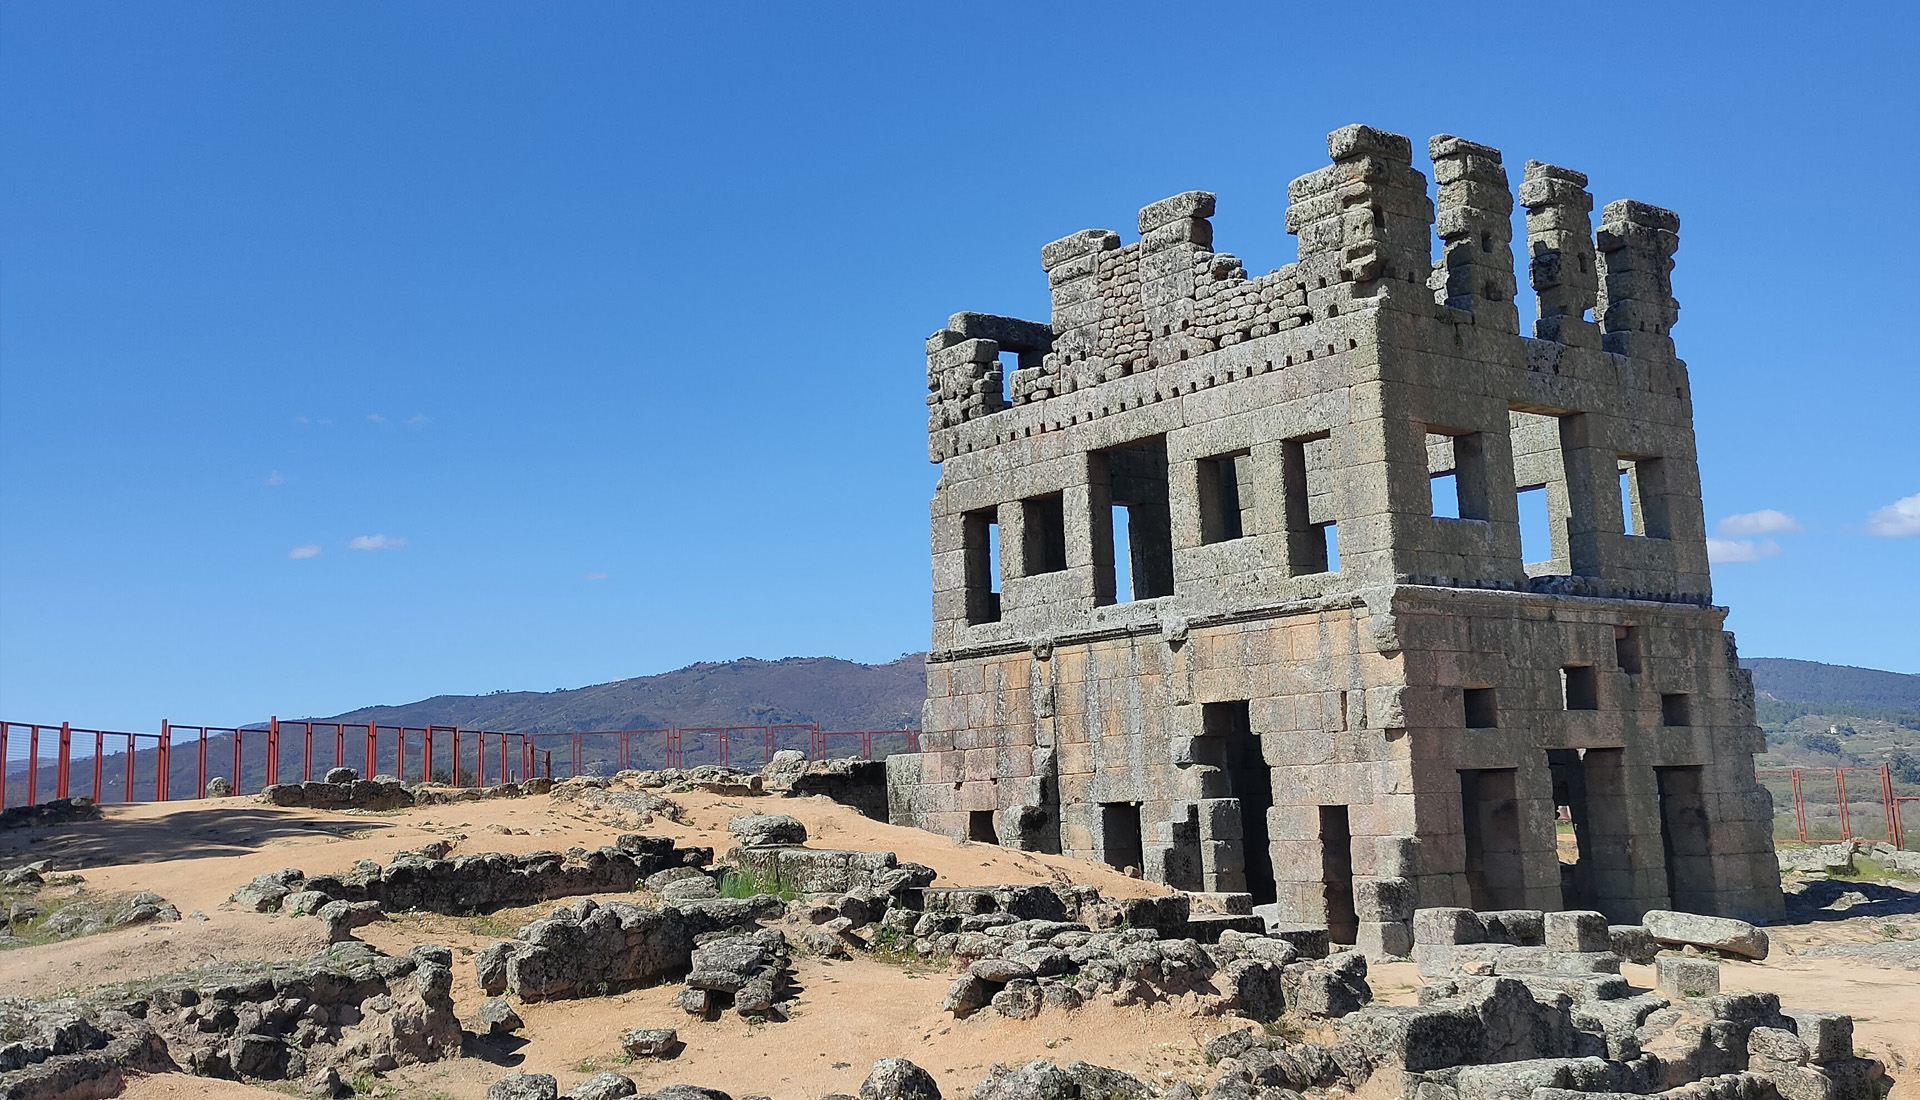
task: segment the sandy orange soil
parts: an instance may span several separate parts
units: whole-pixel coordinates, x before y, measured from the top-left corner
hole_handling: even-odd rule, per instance
[[[694,1021],[672,1004],[677,984],[608,997],[518,1006],[527,1028],[505,1044],[474,1043],[464,1059],[405,1068],[387,1078],[392,1096],[480,1098],[493,1080],[515,1070],[554,1073],[564,1089],[598,1069],[617,1069],[646,1087],[680,1081],[787,1100],[855,1092],[875,1058],[905,1056],[933,1073],[947,1096],[964,1096],[993,1062],[1080,1059],[1125,1070],[1157,1084],[1203,1079],[1205,1040],[1246,1021],[1191,1016],[1179,1002],[1148,1009],[1099,1006],[1017,1022],[986,1013],[957,1021],[937,1008],[951,974],[935,965],[797,956],[789,1020],[755,1025],[728,1013],[715,1022]],[[462,852],[555,850],[603,845],[631,827],[586,818],[571,804],[542,797],[429,807],[387,814],[333,813],[270,807],[246,799],[108,808],[104,821],[0,834],[0,867],[43,857],[82,872],[88,890],[109,895],[153,889],[195,918],[0,953],[0,993],[44,995],[185,969],[213,960],[286,958],[324,946],[319,921],[237,910],[226,897],[255,874],[290,866],[317,874],[445,839]],[[1071,880],[1096,886],[1109,896],[1138,896],[1163,890],[1094,863],[962,842],[872,821],[828,800],[730,797],[697,792],[672,796],[686,809],[686,825],[659,819],[639,830],[726,850],[726,819],[747,812],[789,812],[807,824],[813,847],[889,850],[939,871],[939,886]],[[1786,1005],[1851,1012],[1860,1048],[1886,1060],[1897,1084],[1892,1100],[1920,1098],[1910,1079],[1920,1057],[1920,981],[1912,971],[1798,954],[1817,944],[1886,937],[1865,921],[1770,928],[1777,950],[1765,964],[1729,963],[1722,969],[1725,988],[1774,990]],[[470,1022],[484,997],[475,984],[469,955],[552,908],[541,906],[471,918],[405,913],[361,930],[362,939],[392,953],[429,941],[454,948],[457,1011]],[[136,1079],[124,1095],[138,1099],[284,1095],[240,1085],[169,1074]],[[619,1052],[618,1034],[642,1025],[677,1027],[687,1048],[674,1060],[627,1062]],[[1373,966],[1370,980],[1381,1002],[1413,1004],[1419,978],[1409,962]],[[1627,976],[1639,988],[1652,986],[1652,968],[1628,966]]]

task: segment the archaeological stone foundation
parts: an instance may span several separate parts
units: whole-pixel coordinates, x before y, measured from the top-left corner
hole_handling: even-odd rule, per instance
[[[1040,250],[1052,298],[1051,324],[960,312],[927,342],[929,457],[942,467],[931,510],[933,629],[920,753],[888,760],[891,819],[957,837],[1096,859],[1282,923],[1319,925],[1376,953],[1406,954],[1414,907],[1599,911],[1624,924],[1655,908],[1764,919],[1781,911],[1769,796],[1755,781],[1751,688],[1711,594],[1688,374],[1671,341],[1676,214],[1629,199],[1594,207],[1582,172],[1529,161],[1518,184],[1537,319],[1521,332],[1510,229],[1514,198],[1500,151],[1447,135],[1428,143],[1437,202],[1404,137],[1352,125],[1328,136],[1332,164],[1292,181],[1285,227],[1298,238],[1298,261],[1259,277],[1213,245],[1214,194],[1185,192],[1144,208],[1134,243],[1107,229],[1081,230]]]

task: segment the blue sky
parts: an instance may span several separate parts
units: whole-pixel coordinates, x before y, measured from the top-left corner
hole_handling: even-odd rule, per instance
[[[1324,5],[889,5],[127,4],[15,0],[0,13],[0,704],[6,718],[151,729],[159,720],[222,723],[504,688],[550,690],[742,655],[832,654],[873,662],[926,646],[928,621],[922,338],[958,308],[1046,317],[1039,245],[1090,224],[1128,231],[1139,206],[1187,188],[1218,191],[1217,244],[1263,272],[1294,256],[1282,223],[1286,182],[1325,163],[1324,133],[1347,122],[1472,139],[1590,172],[1598,201],[1632,196],[1681,212],[1678,343],[1693,372],[1709,523],[1744,515],[1723,532],[1714,582],[1744,651],[1920,672],[1920,464],[1913,289],[1916,103],[1913,8],[1751,4],[1732,22],[1677,4],[1617,7],[1603,20],[1540,19],[1538,6]]]

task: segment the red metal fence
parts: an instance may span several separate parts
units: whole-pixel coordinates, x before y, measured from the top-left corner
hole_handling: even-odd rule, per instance
[[[386,774],[465,787],[516,781],[536,775],[553,776],[556,752],[563,775],[576,776],[596,762],[618,770],[642,767],[689,767],[704,763],[760,767],[782,748],[803,748],[809,759],[825,759],[832,739],[860,738],[859,756],[872,760],[877,742],[883,758],[897,741],[906,752],[918,752],[918,730],[822,731],[814,724],[607,730],[542,733],[469,730],[454,726],[409,727],[272,719],[263,727],[244,728],[182,725],[163,720],[158,734],[0,721],[0,810],[16,791],[31,805],[49,794],[41,773],[50,767],[51,798],[87,794],[97,801],[157,801],[205,797],[208,782],[228,761],[216,743],[230,740],[231,784],[241,794],[251,773],[262,786],[287,781],[309,781],[336,766],[356,767],[364,776]],[[91,778],[90,789],[74,787],[75,763]],[[193,794],[175,793],[171,782],[191,779]],[[298,775],[282,758],[283,752],[298,753]],[[187,753],[192,767],[175,757],[176,748]],[[110,751],[122,758],[108,768]],[[210,743],[221,759],[210,760]]]
[[[1904,848],[1903,804],[1920,802],[1920,796],[1896,795],[1890,764],[1873,767],[1808,768],[1757,768],[1755,777],[1776,794],[1776,837],[1812,843],[1854,839],[1884,840]],[[1847,786],[1849,773],[1857,776],[1852,793]],[[1780,806],[1784,794],[1787,808]],[[1855,816],[1863,818],[1856,827]],[[1779,789],[1783,777],[1786,789]]]

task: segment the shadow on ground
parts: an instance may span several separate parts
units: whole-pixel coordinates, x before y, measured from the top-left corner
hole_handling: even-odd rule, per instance
[[[1820,880],[1807,883],[1798,890],[1788,889],[1785,893],[1787,923],[1814,923],[1838,921],[1864,917],[1873,918],[1920,914],[1920,892],[1868,881]],[[1865,898],[1842,907],[1832,908],[1835,902],[1850,893]]]
[[[314,818],[257,808],[211,807],[186,809],[157,818],[112,819],[47,827],[15,829],[0,833],[0,868],[49,858],[60,871],[96,866],[239,855],[258,850],[275,840],[319,834],[340,837],[392,828],[389,822],[364,817]]]

